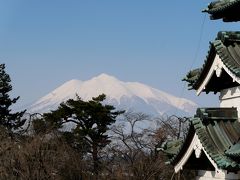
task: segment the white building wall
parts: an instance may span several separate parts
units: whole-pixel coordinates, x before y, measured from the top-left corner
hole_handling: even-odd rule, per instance
[[[238,111],[238,117],[240,117],[240,86],[237,87],[225,89],[220,92],[220,98],[219,96],[220,103],[220,107],[236,107]]]
[[[198,177],[197,175],[196,180],[216,180],[214,179],[219,180],[239,180],[240,178],[240,174],[238,173],[228,173],[225,171],[218,171],[220,172],[213,171],[209,171],[199,170],[198,173]]]

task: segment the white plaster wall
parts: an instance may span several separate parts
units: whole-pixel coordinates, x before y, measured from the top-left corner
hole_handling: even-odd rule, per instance
[[[236,107],[238,111],[238,117],[240,117],[240,86],[237,87],[225,89],[220,92],[220,98],[219,96],[220,103],[220,107]]]
[[[196,180],[215,180],[213,179],[222,180],[239,180],[240,178],[240,174],[238,173],[228,173],[225,171],[215,172],[217,171],[209,171],[199,170],[198,173],[198,177],[197,175]]]

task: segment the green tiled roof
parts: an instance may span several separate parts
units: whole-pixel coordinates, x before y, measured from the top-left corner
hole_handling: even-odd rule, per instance
[[[214,41],[210,43],[210,49],[207,56],[205,61],[203,67],[190,71],[183,80],[188,82],[189,89],[198,89],[202,82],[206,76],[212,64],[216,54],[218,54],[221,59],[227,68],[233,73],[237,76],[240,77],[240,32],[228,32],[222,31],[224,32],[219,32],[217,37]]]
[[[217,0],[219,1],[215,1],[209,4],[207,8],[202,11],[210,14],[211,16],[210,18],[214,20],[217,19],[223,19],[223,21],[228,22],[235,21],[239,21],[240,19],[240,13],[239,15],[240,7],[240,0]]]
[[[167,154],[169,159],[170,160],[166,163],[172,164],[174,165],[175,164],[179,161],[187,149],[191,142],[194,134],[194,130],[192,126],[190,126],[187,134],[184,140],[181,139],[180,142],[181,142],[178,147],[179,148],[175,148],[174,154],[171,154],[171,155],[166,152],[170,151],[168,150],[168,146],[162,146],[162,147],[161,151]],[[168,140],[165,144],[169,142]]]
[[[175,164],[178,162],[186,151],[195,133],[197,134],[204,149],[211,158],[217,165],[220,169],[232,171],[239,170],[240,168],[240,141],[239,143],[240,135],[240,124],[238,120],[236,108],[201,108],[198,109],[195,117],[190,119],[190,123],[191,122],[188,134],[177,154],[176,154],[170,159],[170,163]]]
[[[165,142],[161,147],[161,150],[169,156],[171,157],[172,156],[176,155],[181,147],[181,146],[183,142],[180,138],[179,140],[173,140]]]
[[[240,124],[237,119],[237,110],[233,108],[217,109],[219,108],[212,108],[208,109],[198,109],[198,113],[197,113],[196,117],[191,119],[191,122],[194,127],[195,131],[199,138],[205,150],[212,159],[217,164],[219,168],[228,170],[229,169],[233,170],[236,169],[240,169],[240,164],[235,160],[237,160],[233,153],[230,158],[229,154],[225,153],[228,149],[230,151],[231,147],[232,149],[238,141],[240,136]]]
[[[235,158],[235,157],[240,158],[240,143],[238,143],[234,145],[229,149],[224,153],[227,155],[227,156]]]

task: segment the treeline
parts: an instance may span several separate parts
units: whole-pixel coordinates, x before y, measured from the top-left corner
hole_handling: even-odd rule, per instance
[[[11,99],[9,93],[12,89],[10,77],[5,71],[5,65],[0,63],[0,179],[24,179],[28,180],[37,179],[64,179],[68,180],[95,179],[111,179],[115,180],[128,179],[134,180],[161,179],[174,179],[173,173],[173,167],[165,164],[167,159],[159,150],[160,145],[167,139],[176,139],[183,135],[183,127],[179,117],[162,117],[154,119],[144,114],[131,112],[117,111],[113,106],[103,103],[106,97],[104,94],[95,97],[88,101],[84,101],[76,95],[76,100],[71,99],[59,105],[58,109],[44,114],[26,114],[25,111],[12,113],[10,106],[16,103],[19,97]],[[155,123],[153,127],[146,128],[143,124],[152,124]]]

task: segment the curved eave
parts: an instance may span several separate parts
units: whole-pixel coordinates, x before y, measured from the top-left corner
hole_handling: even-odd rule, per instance
[[[204,149],[198,136],[196,133],[194,133],[190,142],[191,143],[185,143],[179,153],[178,156],[176,156],[173,163],[175,172],[176,173],[183,169],[183,168],[188,161],[192,154],[193,153],[195,153],[196,158],[200,158],[202,152],[204,152],[204,153],[208,159],[215,169],[215,170],[220,171],[220,170],[217,165],[208,154]],[[183,156],[180,156],[181,155]]]
[[[215,72],[217,71],[219,62],[220,59],[218,55],[217,54],[213,62],[212,63],[212,64],[206,73],[206,76],[203,79],[202,77],[202,81],[203,82],[199,83],[199,85],[197,89],[197,95],[200,95],[201,92],[204,91],[208,83],[212,77]],[[205,73],[202,72],[202,74],[205,74]]]
[[[214,89],[213,87],[205,91],[207,92],[211,91],[218,92],[222,89],[228,88],[229,87],[233,87],[238,85],[238,84],[234,82],[239,80],[235,77],[240,77],[240,32],[234,31],[223,31],[218,33],[216,40],[210,43],[210,47],[205,61],[202,67],[194,70],[190,71],[183,80],[189,83],[188,84],[189,89],[193,89],[198,90],[206,78],[213,75],[213,70],[211,70],[212,66],[215,65],[214,62],[217,55],[218,55],[221,60],[223,64],[226,68],[226,72],[233,78],[233,83],[229,78],[225,79],[224,80],[224,75],[222,81],[226,82],[226,79],[228,84],[229,85],[220,86]],[[217,67],[215,67],[215,70],[219,69],[216,75],[218,76],[221,75],[221,70]],[[199,91],[202,91],[207,86],[203,86]],[[212,74],[209,75],[209,74],[210,69]],[[219,83],[221,84],[220,80]],[[209,83],[209,78],[208,81]]]
[[[231,71],[230,71],[222,61],[219,56],[220,55],[216,55],[216,57],[214,59],[213,63],[210,68],[205,77],[200,84],[197,89],[197,95],[198,95],[205,90],[213,75],[216,74],[217,77],[220,77],[222,73],[223,70],[231,77],[233,82],[238,82],[236,83],[240,84],[240,78],[237,76]]]
[[[193,89],[197,89],[197,95],[199,95],[204,90],[214,74],[215,72],[217,77],[220,77],[223,69],[230,77],[231,77],[233,82],[238,82],[236,83],[240,84],[240,48],[239,43],[232,43],[232,44],[227,46],[227,47],[223,44],[221,40],[217,40],[212,43],[211,42],[210,50],[208,54],[207,59],[204,64],[200,73],[199,77],[195,83],[193,85]]]
[[[216,117],[212,117],[217,110],[212,109],[208,109],[208,111],[203,111],[210,115],[207,119],[203,119],[199,117],[191,118],[191,125],[187,135],[179,151],[169,162],[174,166],[175,172],[180,171],[185,166],[192,156],[193,153],[195,153],[195,157],[198,158],[205,157],[200,154],[203,153],[207,158],[216,171],[225,170],[233,172],[240,170],[239,157],[240,153],[238,149],[237,149],[240,145],[238,142],[240,134],[240,124],[236,118],[232,115],[228,118],[228,113],[233,111],[225,108],[220,110],[219,113],[223,113],[224,118],[220,119]]]
[[[170,159],[170,163],[174,165],[175,164],[179,161],[184,154],[191,142],[194,136],[195,131],[194,130],[193,126],[190,126],[187,134],[184,140],[183,141],[183,142],[177,153]]]
[[[237,120],[233,121],[234,122],[228,121],[226,125],[221,124],[221,122],[216,122],[218,121],[213,122],[211,119],[209,125],[203,125],[201,119],[199,118],[194,118],[193,121],[194,127],[203,147],[204,147],[204,150],[210,159],[208,160],[212,159],[219,169],[234,171],[238,171],[240,167],[240,164],[236,162],[236,158],[232,159],[228,157],[225,153],[226,150],[234,144],[234,141],[238,141],[237,140],[239,136],[239,122],[237,122]],[[211,123],[214,123],[215,125],[211,125]]]
[[[196,77],[194,81],[195,82],[192,82],[190,86],[193,87],[190,89],[194,89],[197,90],[201,84],[202,82],[206,77],[213,63],[214,59],[214,58],[216,55],[216,51],[213,43],[210,43],[210,45],[208,53],[206,57],[206,61],[205,59],[204,63],[201,68],[199,68],[198,76],[197,74]],[[188,81],[187,79],[186,81]]]

